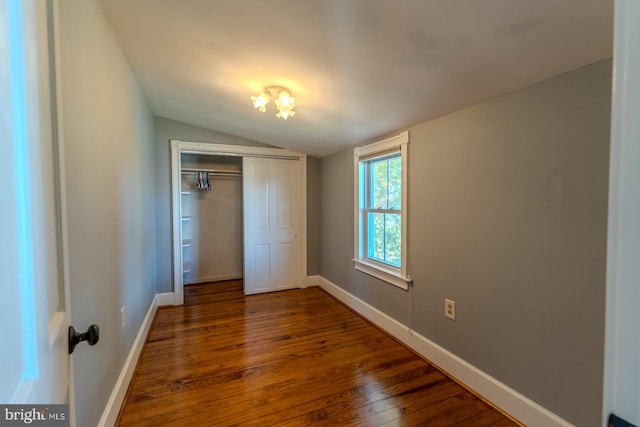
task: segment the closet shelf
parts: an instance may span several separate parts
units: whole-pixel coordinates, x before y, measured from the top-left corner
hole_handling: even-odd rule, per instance
[[[189,195],[192,193],[189,191],[181,191],[181,195]]]
[[[183,266],[182,273],[185,274],[191,272],[192,268],[191,267],[191,263],[187,262],[186,262],[182,264],[184,265]]]
[[[191,220],[191,216],[184,216],[182,217],[181,218],[182,221],[187,221]]]
[[[189,239],[184,239],[182,243],[182,247],[187,247],[191,246],[191,240]]]

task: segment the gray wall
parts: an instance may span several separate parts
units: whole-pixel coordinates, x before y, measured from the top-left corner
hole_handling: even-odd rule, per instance
[[[320,160],[310,156],[307,157],[307,274],[310,276],[320,274],[320,244],[321,230],[320,226],[321,222],[320,213]]]
[[[577,426],[600,426],[603,358],[609,130],[610,121],[611,63],[608,59],[443,117],[410,128],[409,161],[409,272],[414,278],[414,287],[406,293],[353,270],[353,165],[351,149],[322,159],[322,213],[321,270],[320,274]],[[444,297],[457,301],[457,322],[443,318]]]
[[[67,0],[60,2],[63,122],[65,151],[71,298],[71,312],[73,324],[82,331],[93,323],[100,326],[100,342],[94,347],[80,345],[73,354],[77,426],[96,426],[155,293],[153,146],[153,116],[134,78],[97,0]],[[120,327],[120,309],[126,307],[127,323],[123,333]]]

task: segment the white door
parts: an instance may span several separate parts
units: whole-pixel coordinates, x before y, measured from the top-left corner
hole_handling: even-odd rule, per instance
[[[0,0],[0,97],[2,104],[0,111],[0,137],[2,148],[0,159],[0,274],[2,293],[0,300],[0,334],[3,342],[0,354],[0,402],[19,404],[55,404],[69,402],[69,360],[67,344],[67,330],[69,323],[69,293],[65,286],[62,250],[62,235],[61,186],[58,179],[58,146],[56,141],[54,79],[50,66],[51,55],[51,3],[43,0]]]
[[[244,235],[244,279],[245,295],[293,288],[301,286],[301,257],[302,253],[300,240],[301,220],[301,168],[299,160],[289,160],[266,158],[244,157],[243,162]]]

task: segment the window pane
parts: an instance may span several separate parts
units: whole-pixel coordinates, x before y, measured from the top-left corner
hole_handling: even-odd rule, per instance
[[[372,161],[370,163],[370,184],[369,207],[376,209],[401,209],[402,181],[402,162],[399,156]]]
[[[385,249],[384,258],[386,263],[399,267],[401,263],[401,214],[384,214],[385,218]]]
[[[387,192],[388,160],[371,161],[371,191],[370,198],[371,208],[385,209],[388,207],[387,200],[388,195]]]
[[[377,261],[392,265],[396,267],[400,267],[401,259],[401,214],[381,213],[368,213],[368,257]]]
[[[400,157],[395,157],[388,160],[388,182],[387,186],[388,190],[388,208],[400,210],[401,208],[402,184],[402,163]]]
[[[368,213],[368,257],[377,260],[382,261],[384,257],[384,243],[385,239],[384,214],[374,213]]]

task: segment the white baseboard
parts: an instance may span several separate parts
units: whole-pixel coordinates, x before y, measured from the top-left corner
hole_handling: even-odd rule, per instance
[[[304,287],[315,286],[319,286],[320,284],[321,276],[317,275],[313,275],[311,276],[307,276],[304,282]]]
[[[323,277],[319,277],[319,286],[340,301],[430,361],[435,365],[522,423],[530,426],[569,427],[573,425],[472,365],[435,343],[365,302]]]
[[[152,301],[125,362],[106,406],[98,423],[98,427],[111,427],[115,425],[117,418],[131,380],[140,355],[142,351],[156,312],[159,305],[173,305],[173,293],[166,293],[164,294],[157,294]],[[158,303],[161,301],[166,302],[170,296],[170,303]]]
[[[168,292],[166,293],[162,293],[156,294],[155,299],[157,307],[162,306],[174,305],[174,293],[172,292]]]

